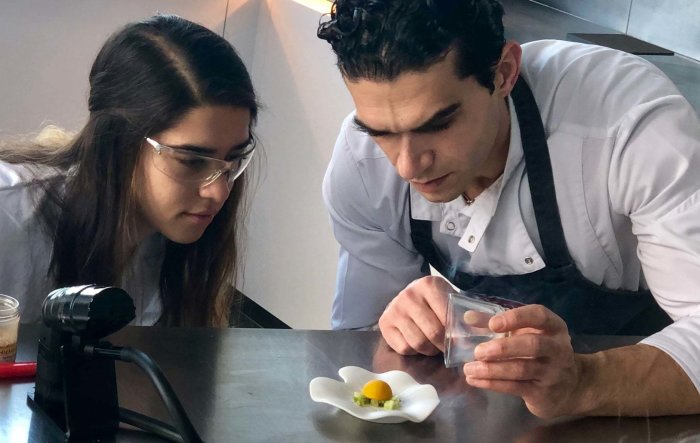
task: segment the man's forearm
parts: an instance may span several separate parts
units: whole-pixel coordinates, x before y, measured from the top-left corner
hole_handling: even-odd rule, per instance
[[[580,382],[577,395],[573,396],[571,408],[577,415],[612,416],[652,416],[694,414],[700,413],[700,394],[684,371],[669,355],[657,348],[647,345],[640,344],[589,354],[576,354],[580,370]]]

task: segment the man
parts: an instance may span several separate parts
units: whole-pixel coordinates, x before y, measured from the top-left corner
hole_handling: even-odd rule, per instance
[[[532,413],[544,417],[564,415],[662,415],[700,413],[700,174],[700,121],[690,106],[664,74],[642,59],[610,49],[567,42],[543,41],[522,45],[503,39],[502,8],[495,0],[336,0],[331,18],[319,26],[318,36],[330,42],[357,110],[344,121],[324,182],[324,196],[341,249],[332,322],[333,328],[365,328],[378,325],[387,343],[398,353],[435,355],[443,349],[447,280],[429,275],[429,263],[457,286],[528,303],[490,319],[489,329],[510,335],[479,345],[463,372],[469,385],[521,396]],[[569,333],[650,335],[639,344],[588,355],[574,354]]]

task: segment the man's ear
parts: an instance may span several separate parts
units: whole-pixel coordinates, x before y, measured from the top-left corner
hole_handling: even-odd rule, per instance
[[[507,41],[503,47],[500,60],[495,68],[494,79],[494,93],[503,98],[507,97],[513,88],[519,76],[522,50],[519,44],[513,41]]]

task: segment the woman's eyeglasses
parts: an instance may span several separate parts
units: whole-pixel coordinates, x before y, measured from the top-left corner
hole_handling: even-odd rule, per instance
[[[197,183],[199,187],[207,186],[219,178],[222,174],[226,174],[227,185],[229,190],[233,187],[234,182],[243,172],[248,165],[255,150],[255,140],[250,138],[248,145],[236,151],[232,160],[222,160],[191,152],[185,149],[177,149],[162,144],[146,136],[145,141],[154,148],[153,163],[155,167],[169,177],[178,181],[189,183]]]

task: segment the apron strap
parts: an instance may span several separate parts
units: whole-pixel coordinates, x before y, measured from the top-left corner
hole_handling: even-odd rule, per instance
[[[561,224],[555,191],[553,177],[545,132],[540,114],[530,88],[522,77],[519,77],[512,91],[511,95],[519,123],[529,185],[538,230],[544,254],[544,260],[547,266],[557,268],[570,265],[572,261],[566,243]]]

